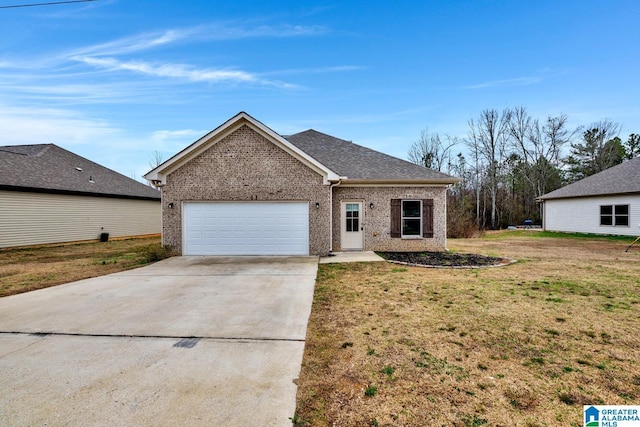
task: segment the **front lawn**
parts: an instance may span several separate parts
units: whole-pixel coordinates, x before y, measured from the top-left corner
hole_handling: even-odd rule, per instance
[[[505,267],[479,270],[427,269],[382,263],[320,264],[298,392],[295,424],[314,426],[504,426],[583,425],[583,404],[637,404],[640,400],[640,246],[624,252],[632,239],[620,240],[570,236],[543,236],[530,231],[493,233],[482,239],[449,240],[449,247],[457,252],[518,259],[518,263]]]
[[[158,237],[108,241],[106,242],[95,242],[16,249],[0,249],[0,297],[43,288],[73,281],[117,272],[141,266],[157,260],[165,256]]]

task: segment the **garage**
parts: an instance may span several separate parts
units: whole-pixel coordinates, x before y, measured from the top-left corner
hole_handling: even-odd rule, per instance
[[[184,202],[183,207],[183,255],[309,255],[309,202]]]

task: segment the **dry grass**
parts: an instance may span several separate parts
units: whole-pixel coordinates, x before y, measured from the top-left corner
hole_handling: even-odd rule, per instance
[[[133,268],[155,261],[164,256],[159,237],[111,241],[102,243],[96,242],[65,245],[17,249],[6,249],[0,250],[0,297],[29,291],[87,278],[99,276]]]
[[[543,238],[528,232],[501,232],[481,239],[449,240],[449,246],[456,251],[515,258],[521,261],[508,267],[478,270],[450,270],[403,267],[384,263],[332,264],[320,266],[298,391],[296,425],[318,426],[541,426],[555,425],[582,426],[582,404],[637,404],[640,398],[640,247],[624,252],[630,240]]]

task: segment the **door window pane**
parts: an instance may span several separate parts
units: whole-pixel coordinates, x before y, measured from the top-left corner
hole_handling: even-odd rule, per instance
[[[345,205],[346,215],[346,232],[355,232],[359,231],[359,204],[355,203],[349,203]]]

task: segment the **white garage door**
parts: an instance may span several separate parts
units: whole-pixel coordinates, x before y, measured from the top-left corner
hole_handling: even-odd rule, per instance
[[[307,202],[188,202],[183,204],[183,254],[188,255],[309,255],[309,206]]]

